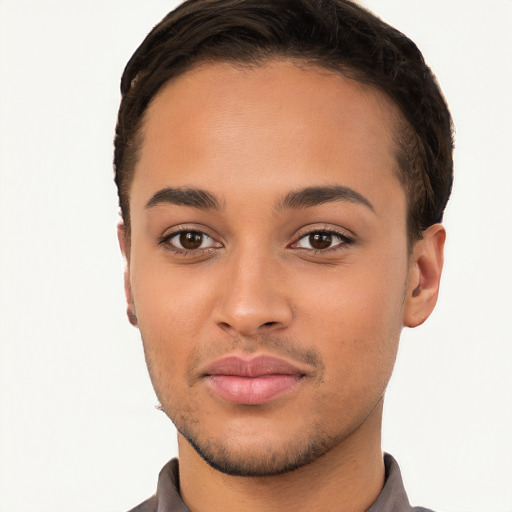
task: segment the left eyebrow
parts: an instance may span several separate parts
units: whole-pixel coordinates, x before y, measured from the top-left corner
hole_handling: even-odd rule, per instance
[[[144,209],[149,209],[161,204],[171,204],[181,206],[186,206],[206,210],[217,210],[221,209],[220,202],[215,195],[205,190],[196,188],[175,188],[167,187],[156,192],[147,203]]]
[[[291,209],[308,208],[318,206],[325,203],[339,201],[343,201],[360,204],[366,207],[375,213],[375,209],[369,200],[358,192],[348,187],[337,185],[321,186],[309,187],[296,191],[289,192],[277,206],[278,211],[287,208]]]

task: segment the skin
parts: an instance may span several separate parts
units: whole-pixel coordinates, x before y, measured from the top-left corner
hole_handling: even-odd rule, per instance
[[[284,60],[273,60],[256,67],[242,68],[225,63],[203,64],[166,85],[153,100],[146,115],[143,141],[130,192],[131,234],[119,227],[119,240],[127,262],[125,281],[129,317],[140,328],[151,378],[163,409],[179,429],[180,490],[191,511],[287,510],[362,511],[369,507],[382,489],[384,473],[380,443],[383,395],[392,371],[402,327],[419,325],[430,315],[437,298],[445,233],[441,225],[431,226],[409,252],[406,228],[406,195],[397,179],[393,127],[398,112],[384,94],[337,74]],[[224,356],[275,355],[301,368],[305,375],[296,386],[267,403],[252,406],[230,403],[213,392],[201,374],[205,366]],[[288,194],[313,187],[346,187],[365,200],[343,197],[307,205],[283,204]],[[154,195],[167,188],[203,190],[216,197],[219,207],[189,206]],[[184,252],[179,233],[186,231],[202,245]],[[311,234],[323,238],[325,248],[319,246]]]

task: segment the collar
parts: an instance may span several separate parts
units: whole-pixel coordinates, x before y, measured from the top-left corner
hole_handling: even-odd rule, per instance
[[[129,512],[191,512],[182,500],[179,491],[179,464],[177,459],[173,459],[164,466],[159,475],[156,495]],[[399,466],[395,459],[390,454],[384,454],[385,472],[385,482],[382,490],[376,500],[366,512],[433,512],[420,507],[411,507],[403,483]]]

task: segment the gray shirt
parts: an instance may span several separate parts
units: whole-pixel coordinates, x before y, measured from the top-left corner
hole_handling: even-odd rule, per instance
[[[385,454],[384,458],[385,470],[385,483],[381,492],[375,501],[366,512],[432,512],[431,510],[420,507],[411,507],[403,483],[398,463],[391,455]],[[178,459],[171,459],[160,472],[156,494],[129,512],[191,512],[182,500],[179,492]]]

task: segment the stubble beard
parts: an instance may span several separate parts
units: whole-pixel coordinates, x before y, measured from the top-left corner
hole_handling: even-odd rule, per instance
[[[285,441],[278,446],[269,442],[256,442],[247,446],[238,446],[227,439],[207,439],[182,417],[177,419],[168,414],[180,433],[206,463],[214,469],[230,476],[253,477],[266,477],[279,475],[294,471],[315,461],[324,455],[340,442],[339,438],[333,437],[322,431],[319,425],[313,428],[311,433]]]
[[[156,357],[144,343],[146,360],[153,385],[161,404],[159,408],[171,419],[178,431],[209,466],[225,474],[234,476],[261,477],[278,475],[293,471],[312,462],[322,456],[338,443],[339,439],[324,431],[324,422],[317,413],[319,420],[312,422],[307,429],[296,431],[292,429],[285,439],[273,440],[245,438],[240,442],[226,436],[212,436],[208,429],[207,423],[195,406],[190,405],[196,400],[185,402],[175,400],[171,389],[162,388],[156,364],[153,364]],[[231,340],[232,346],[221,347],[220,354],[226,353],[234,348],[241,348],[250,353],[256,348],[265,347],[284,354],[308,364],[315,369],[314,381],[322,381],[325,368],[318,354],[311,350],[306,350],[287,345],[287,352],[283,352],[283,340],[269,336],[265,336],[257,339],[246,340],[236,339]],[[195,368],[196,363],[192,363],[190,367]]]
[[[229,476],[254,477],[271,477],[295,471],[320,460],[330,452],[338,452],[338,456],[348,448],[354,435],[358,436],[357,432],[366,424],[370,417],[375,417],[371,422],[380,424],[384,394],[384,388],[381,394],[374,397],[377,401],[369,403],[360,411],[365,413],[351,418],[343,417],[342,407],[334,424],[327,424],[321,410],[311,410],[310,418],[317,419],[299,428],[291,428],[285,438],[277,439],[254,438],[254,436],[243,437],[241,441],[225,436],[212,436],[208,430],[205,420],[201,421],[192,407],[173,407],[172,402],[167,402],[167,407],[161,408],[174,424],[178,431],[199,456],[203,460],[214,469]]]
[[[377,403],[372,403],[360,409],[360,413],[366,409],[366,416],[348,418],[342,411],[351,409],[350,404],[338,405],[338,411],[327,412],[319,402],[310,412],[308,424],[301,428],[292,426],[283,439],[265,438],[265,431],[261,437],[248,436],[238,440],[228,435],[212,435],[208,428],[208,421],[197,407],[198,401],[194,399],[184,402],[175,398],[172,389],[159,386],[162,380],[158,376],[157,366],[152,364],[156,356],[145,352],[149,371],[154,388],[161,403],[160,409],[171,419],[178,431],[201,458],[212,468],[227,475],[247,477],[266,477],[280,475],[291,472],[315,462],[336,447],[343,445],[345,440],[358,429],[371,413]],[[289,351],[297,358],[307,362],[318,370],[313,380],[322,383],[325,368],[320,359],[308,352],[301,356],[296,352]],[[260,346],[278,343],[268,338],[258,342]],[[330,426],[326,424],[326,415],[336,419]],[[273,429],[270,424],[267,429]]]

